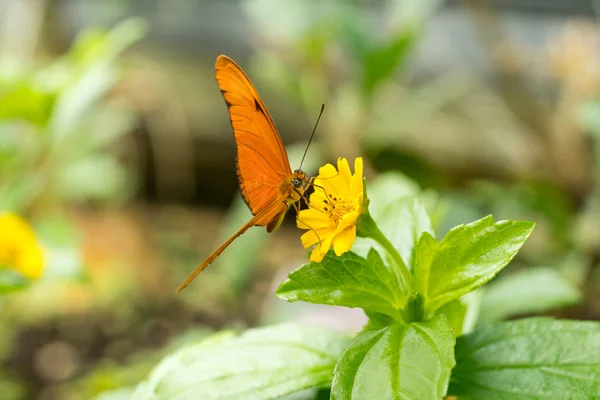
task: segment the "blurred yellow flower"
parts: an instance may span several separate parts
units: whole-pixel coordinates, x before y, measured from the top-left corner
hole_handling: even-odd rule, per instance
[[[37,241],[33,231],[26,221],[16,215],[9,213],[2,213],[0,216],[0,268],[11,268],[18,271],[27,278],[32,279],[37,278],[41,275],[44,266],[43,251]]]
[[[300,211],[297,220],[297,226],[302,229],[311,229],[301,236],[303,247],[308,248],[316,244],[315,248],[310,257],[312,262],[320,262],[333,245],[334,253],[339,256],[350,250],[356,238],[356,224],[359,216],[365,212],[363,184],[363,162],[361,157],[355,159],[354,174],[353,176],[346,158],[339,158],[337,171],[333,165],[327,164],[319,169],[319,174],[313,182],[314,191],[310,197],[308,209]]]

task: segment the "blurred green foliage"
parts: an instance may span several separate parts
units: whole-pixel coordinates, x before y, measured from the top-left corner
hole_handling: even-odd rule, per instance
[[[4,57],[0,62],[0,170],[0,208],[26,214],[37,212],[40,206],[45,213],[65,201],[124,199],[133,193],[131,179],[116,158],[107,151],[108,147],[132,127],[133,115],[117,105],[103,104],[103,100],[118,80],[120,74],[117,57],[130,45],[144,34],[145,26],[140,20],[128,20],[111,31],[91,29],[81,34],[69,52],[48,65],[32,69],[20,64],[18,60]]]
[[[67,53],[51,61],[32,66],[16,58],[0,57],[0,210],[13,212],[25,216],[36,229],[37,236],[45,249],[46,257],[44,276],[37,282],[26,282],[17,274],[2,270],[0,295],[28,289],[31,297],[42,296],[44,304],[52,304],[65,289],[61,285],[85,276],[79,234],[68,213],[68,206],[88,202],[122,201],[130,197],[135,191],[134,177],[124,167],[110,150],[122,135],[130,131],[135,121],[134,113],[117,102],[105,101],[123,74],[119,59],[123,51],[145,34],[146,27],[144,21],[133,19],[119,24],[112,30],[92,28],[81,33]],[[17,345],[19,329],[32,320],[40,321],[35,316],[40,311],[39,307],[26,315],[19,311],[23,306],[16,297],[0,297],[0,365],[7,361]],[[23,385],[0,366],[0,390],[3,398],[14,399],[26,397],[33,388]]]
[[[596,318],[600,254],[600,103],[594,96],[573,96],[569,78],[551,77],[547,82],[559,98],[519,97],[532,108],[515,111],[500,89],[489,84],[472,71],[446,71],[438,76],[416,75],[411,65],[430,18],[442,2],[438,0],[386,0],[379,2],[242,0],[242,4],[253,27],[255,52],[248,73],[259,87],[268,87],[292,103],[307,122],[315,119],[320,103],[326,103],[326,111],[305,167],[308,172],[339,156],[363,155],[370,163],[370,194],[403,204],[416,195],[431,218],[431,229],[440,237],[455,225],[492,213],[500,218],[535,220],[538,227],[516,261],[488,287],[445,305],[456,332],[468,333],[475,325],[473,314],[486,315],[477,324],[532,313],[550,313],[575,317]],[[133,195],[137,181],[110,150],[134,126],[136,116],[111,92],[123,74],[121,53],[145,33],[141,20],[130,20],[110,30],[91,28],[81,33],[68,53],[52,61],[31,66],[14,59],[0,57],[0,209],[13,210],[30,218],[49,253],[47,273],[32,301],[11,306],[10,298],[0,305],[0,361],[14,350],[24,320],[39,325],[64,303],[50,301],[58,289],[51,283],[87,279],[80,250],[81,238],[66,212],[68,205],[122,203]],[[266,233],[256,227],[240,238],[180,300],[191,309],[218,315],[222,307],[244,313],[235,307],[248,302],[247,293],[257,279],[257,260],[268,242]],[[96,363],[85,376],[65,384],[63,390],[82,400],[105,390],[131,386],[142,380],[164,352],[142,352],[122,361],[126,365]],[[584,158],[585,153],[563,158],[550,153],[551,134],[560,124],[554,120],[565,114],[576,117],[573,130],[562,133],[567,139],[583,133],[594,153],[593,180],[575,188],[562,167]],[[159,233],[160,250],[167,255],[175,283],[190,271],[172,267],[179,263],[189,269],[200,260],[187,232]],[[151,307],[133,310],[128,293],[122,296],[98,288],[98,302],[129,330],[160,313]],[[250,218],[244,202],[236,199],[215,243]],[[20,399],[26,392],[21,375],[0,371],[0,392]],[[275,316],[250,303],[257,319],[244,315],[245,321],[286,320],[302,314],[286,306]],[[533,128],[529,121],[537,108],[544,124]],[[289,152],[293,167],[297,165],[302,146]],[[124,389],[114,398],[129,398],[133,390]],[[220,326],[225,323],[218,318],[211,323]],[[360,240],[353,250],[362,252]],[[523,293],[532,284],[537,290]],[[17,314],[27,308],[29,316]]]
[[[121,75],[118,57],[129,46],[143,36],[146,28],[142,21],[133,19],[122,23],[110,31],[94,28],[84,31],[76,40],[69,52],[46,65],[30,68],[17,59],[8,57],[0,59],[0,210],[15,212],[28,217],[34,224],[41,242],[46,246],[48,252],[45,279],[80,275],[81,261],[76,230],[65,213],[65,205],[84,202],[124,200],[134,193],[133,178],[110,151],[110,146],[131,129],[134,119],[132,112],[118,105],[103,102]]]

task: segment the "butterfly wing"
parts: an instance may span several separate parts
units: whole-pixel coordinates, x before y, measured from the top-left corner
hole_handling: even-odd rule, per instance
[[[292,188],[291,183],[292,174],[287,154],[277,130],[264,104],[249,79],[238,65],[228,57],[222,55],[217,58],[215,66],[217,82],[227,105],[237,147],[237,171],[242,195],[254,217],[218,248],[202,263],[192,273],[179,288],[177,292],[185,288],[198,274],[215,260],[234,240],[253,226],[266,226],[269,233],[278,227],[286,213]]]
[[[217,249],[201,264],[196,268],[180,286],[177,290],[178,293],[190,284],[198,274],[204,270],[209,265],[238,237],[244,233],[250,228],[257,225],[270,227],[270,225],[281,221],[282,218],[287,210],[287,206],[283,201],[279,202],[277,201],[270,204],[268,207],[261,211],[251,219]]]
[[[237,147],[237,172],[242,195],[251,212],[255,215],[281,199],[287,188],[282,187],[292,174],[287,154],[275,125],[258,93],[241,68],[232,60],[226,56],[220,55],[215,63],[216,79],[227,105]]]

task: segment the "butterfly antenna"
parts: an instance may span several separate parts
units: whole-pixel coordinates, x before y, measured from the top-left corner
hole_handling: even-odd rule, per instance
[[[301,170],[303,162],[307,153],[309,147],[315,134],[318,125],[321,117],[324,111],[325,105],[326,104],[322,104],[320,112],[315,125],[314,127],[308,143],[302,158],[299,169]]]

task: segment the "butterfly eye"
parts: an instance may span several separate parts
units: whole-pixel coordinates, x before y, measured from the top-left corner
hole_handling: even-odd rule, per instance
[[[292,178],[292,183],[293,187],[297,188],[301,186],[302,186],[302,182],[301,179],[295,178],[293,180]]]

